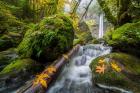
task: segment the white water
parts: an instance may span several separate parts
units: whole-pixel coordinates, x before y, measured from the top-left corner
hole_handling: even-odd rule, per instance
[[[95,44],[97,45],[90,44],[92,45],[81,46],[79,51],[76,56],[71,59],[67,65],[66,65],[61,73],[54,84],[52,84],[52,85],[48,91],[45,93],[115,93],[113,92],[104,92],[98,89],[98,90],[93,87],[92,80],[92,76],[91,71],[89,67],[89,65],[93,59],[97,58],[97,57],[102,55],[109,54],[111,52],[111,48],[109,47],[104,47],[104,46],[100,44]],[[131,93],[133,92],[126,91],[120,88],[114,87],[110,87],[102,85],[98,85],[101,87],[105,89],[111,89],[116,90],[121,92],[118,93]]]
[[[102,12],[99,17],[99,38],[102,38],[104,34],[104,20]]]
[[[94,91],[92,87],[92,79],[91,81],[92,77],[91,70],[90,71],[89,65],[93,59],[99,56],[110,53],[111,50],[110,47],[105,47],[102,45],[85,45],[87,46],[82,46],[79,51],[79,52],[75,57],[70,60],[69,64],[67,64],[56,81],[52,86],[47,93],[95,93],[92,91]]]

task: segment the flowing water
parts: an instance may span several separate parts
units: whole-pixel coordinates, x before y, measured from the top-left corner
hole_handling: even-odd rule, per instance
[[[92,83],[92,74],[90,69],[89,66],[92,60],[98,57],[103,55],[108,54],[111,52],[111,48],[110,47],[106,47],[101,44],[88,44],[90,45],[81,46],[77,54],[72,57],[66,65],[65,65],[60,74],[56,80],[50,87],[46,93],[131,93],[131,92],[123,90],[123,89],[115,87],[110,87],[99,84],[100,88],[95,87],[95,84]],[[15,93],[17,92],[12,90],[11,92],[7,90],[7,91],[0,92],[1,93]],[[116,90],[120,92],[108,92],[111,90]]]
[[[76,56],[72,58],[68,64],[66,65],[61,73],[54,84],[51,86],[47,92],[48,93],[98,93],[96,92],[95,92],[93,87],[92,80],[92,76],[91,71],[89,67],[89,65],[93,59],[97,58],[96,57],[110,53],[111,49],[110,47],[105,47],[102,45],[87,45],[85,46],[81,46],[79,51]]]
[[[104,34],[104,18],[102,12],[99,17],[99,38],[102,38]]]
[[[97,89],[93,88],[92,80],[92,76],[91,71],[89,67],[89,65],[93,59],[97,58],[99,56],[107,54],[111,52],[111,48],[109,47],[104,47],[103,45],[99,44],[94,45],[90,44],[92,45],[81,46],[79,50],[79,51],[76,56],[71,59],[68,64],[64,67],[62,72],[60,74],[55,83],[53,84],[52,85],[46,93],[113,93],[115,92],[105,92],[101,91],[99,92],[99,89]],[[127,91],[126,91],[122,89],[114,87],[108,88],[107,86],[99,85],[102,87],[108,89],[114,89],[120,91],[116,93],[132,93]]]

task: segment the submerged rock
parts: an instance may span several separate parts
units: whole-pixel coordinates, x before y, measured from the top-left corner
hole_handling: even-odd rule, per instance
[[[74,33],[73,29],[74,31],[70,18],[68,16],[61,14],[57,14],[59,15],[53,15],[55,16],[48,17],[44,19],[37,25],[33,27],[33,28],[26,32],[26,33],[23,40],[20,44],[18,48],[19,54],[24,57],[31,57],[37,60],[41,61],[45,61],[45,62],[49,61],[53,61],[54,60],[59,56],[65,52],[67,52],[73,45]]]
[[[137,58],[133,56],[127,54],[119,53],[113,53],[103,56],[99,57],[92,61],[92,63],[90,65],[91,71],[92,69],[93,78],[93,82],[97,84],[102,84],[107,86],[111,86],[111,87],[113,86],[126,89],[126,90],[133,91],[135,93],[139,93],[140,91],[140,59]],[[102,74],[96,73],[96,66],[99,65],[99,60],[103,60],[104,58],[105,62],[106,63],[104,63],[106,67],[105,72],[106,73]],[[119,67],[117,68],[121,68],[121,71],[117,71],[116,69],[112,68],[111,63],[114,63]]]

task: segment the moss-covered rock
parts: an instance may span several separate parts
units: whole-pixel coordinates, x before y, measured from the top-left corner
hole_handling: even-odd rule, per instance
[[[107,43],[111,46],[114,46],[112,47],[116,50],[118,50],[129,53],[139,56],[140,56],[140,51],[137,50],[140,50],[140,22],[136,22],[138,23],[128,23],[118,28],[114,31],[111,31],[107,32],[106,36],[105,34],[105,39]]]
[[[104,43],[105,40],[102,38],[96,39],[98,38],[93,38],[92,43],[95,44],[99,44]]]
[[[70,18],[67,16],[62,14],[58,14],[53,16],[45,18],[37,25],[33,27],[28,31],[26,33],[23,40],[20,44],[18,48],[19,54],[23,56],[21,57],[31,57],[37,59],[39,59],[41,61],[52,61],[54,60],[63,53],[69,50],[73,45],[74,33],[72,24]]]
[[[4,93],[3,92],[8,89],[13,89],[23,85],[24,83],[25,85],[25,81],[32,79],[33,76],[44,69],[44,66],[43,66],[37,62],[31,59],[27,58],[25,59],[17,59],[13,61],[3,69],[0,73],[0,88],[3,88],[0,91],[0,92]]]
[[[28,59],[17,59],[12,62],[3,69],[0,73],[0,77],[4,76],[8,76],[8,75],[13,77],[18,76],[18,73],[24,72],[21,74],[27,74],[28,73],[29,74],[36,73],[36,71],[39,71],[37,70],[42,69],[40,64],[35,61],[31,59],[27,58]]]
[[[26,26],[26,25],[15,17],[13,16],[9,9],[7,5],[1,1],[0,2],[0,51],[6,50],[7,49],[11,47],[16,47],[14,46],[18,45],[22,38],[23,34],[24,30],[25,32]]]
[[[133,56],[127,54],[121,53],[113,53],[103,56],[99,57],[92,61],[92,63],[90,65],[91,71],[92,69],[93,77],[93,82],[97,84],[101,84],[109,86],[114,86],[126,89],[127,90],[133,91],[135,93],[139,93],[140,91],[140,78],[139,80],[140,76],[140,59],[137,58]],[[104,74],[100,74],[96,73],[96,66],[99,65],[99,60],[104,60],[105,64],[104,62],[106,68]],[[121,70],[120,71],[115,69],[111,66],[111,63],[113,63],[117,65]]]
[[[6,65],[10,64],[10,62],[18,57],[18,55],[15,49],[8,49],[8,50],[0,52],[0,72]]]
[[[84,44],[91,43],[92,39],[93,40],[92,36],[90,32],[80,32],[82,33],[78,34],[76,39],[74,39],[73,45],[79,44],[83,45]]]

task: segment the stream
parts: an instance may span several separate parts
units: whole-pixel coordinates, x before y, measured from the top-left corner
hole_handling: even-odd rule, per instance
[[[94,86],[96,84],[92,84],[92,74],[90,69],[89,66],[92,60],[98,57],[103,55],[108,54],[111,52],[111,48],[110,47],[106,47],[101,44],[97,44],[95,45],[91,44],[89,45],[81,46],[77,55],[72,58],[71,59],[66,65],[63,69],[62,71],[55,82],[56,83],[53,83],[46,93],[132,93],[119,88],[113,87],[109,87],[101,85],[102,89]],[[111,92],[108,90],[116,90],[119,92]]]

